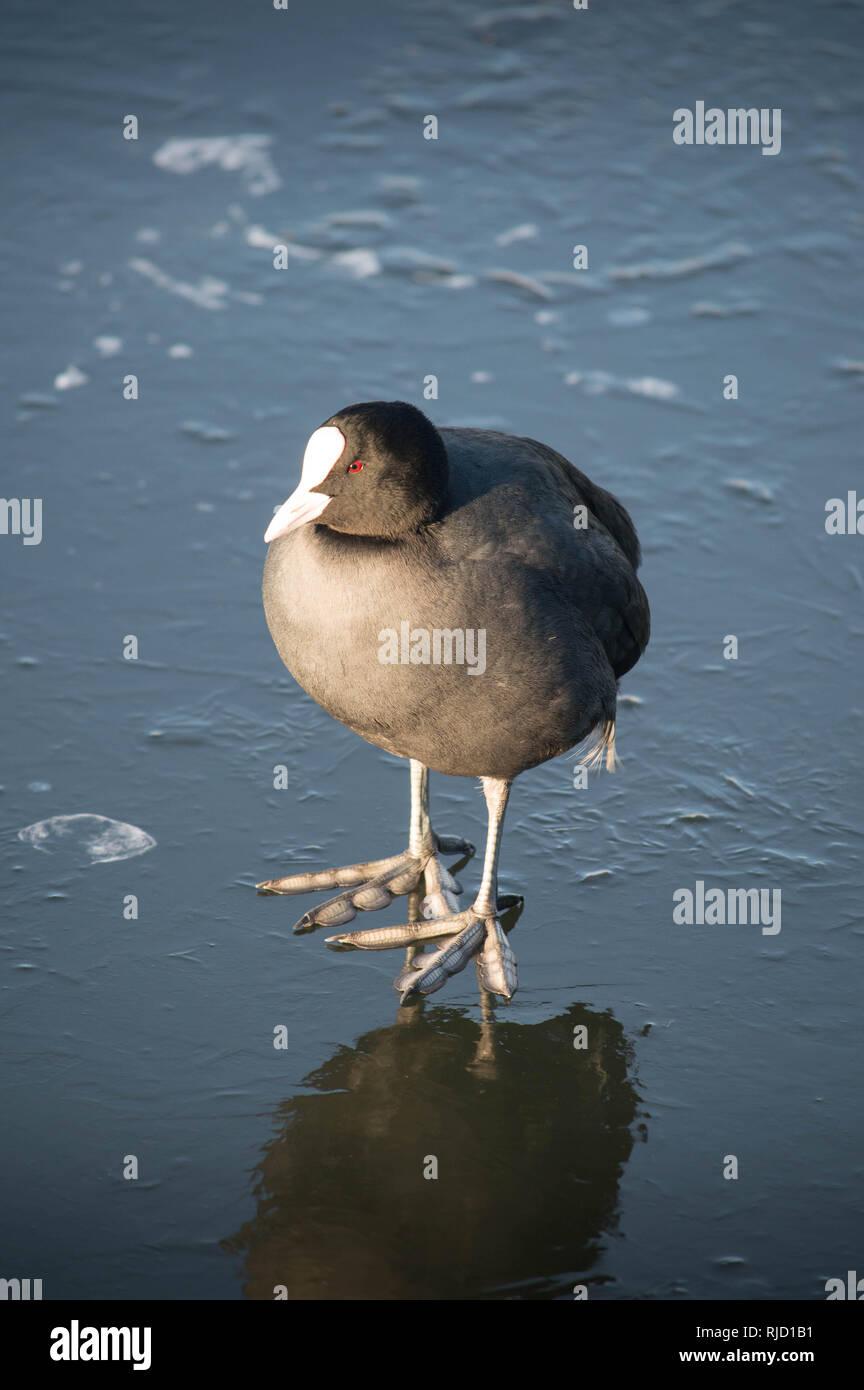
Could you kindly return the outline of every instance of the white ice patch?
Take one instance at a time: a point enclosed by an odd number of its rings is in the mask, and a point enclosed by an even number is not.
[[[508,246],[515,242],[527,240],[537,237],[538,231],[536,224],[526,223],[509,228],[495,236],[495,243],[500,246]]]
[[[33,824],[18,831],[18,838],[36,849],[51,852],[59,848],[81,852],[93,863],[105,863],[128,859],[144,853],[156,846],[156,841],[147,833],[133,825],[95,814],[80,813],[56,816]]]
[[[280,238],[263,227],[257,224],[246,227],[245,236],[246,242],[249,246],[271,250],[279,243]]]
[[[380,256],[382,264],[387,271],[392,273],[414,275],[417,279],[417,272],[424,272],[431,276],[441,275],[446,276],[456,273],[457,267],[454,262],[430,254],[411,246],[390,246],[382,249]]]
[[[728,268],[751,256],[752,252],[748,246],[740,243],[728,243],[709,251],[676,260],[659,259],[629,266],[614,267],[607,271],[607,278],[616,281],[631,281],[641,279],[659,280],[681,278],[707,270]]]
[[[69,390],[85,385],[89,380],[88,376],[75,365],[70,365],[62,372],[58,373],[54,380],[54,389],[59,390]]]
[[[634,395],[666,403],[682,404],[680,388],[675,383],[652,377],[630,378],[622,378],[606,371],[595,370],[591,371],[574,371],[567,374],[564,379],[566,385],[578,387],[586,395],[603,395],[610,392]]]
[[[357,248],[333,255],[331,263],[341,269],[347,270],[358,279],[368,278],[381,273],[381,262],[375,251],[370,248]]]
[[[157,286],[188,300],[200,307],[210,310],[220,310],[226,307],[226,297],[230,291],[227,283],[211,276],[202,276],[197,285],[187,284],[174,278],[163,271],[151,261],[143,258],[133,258],[127,263],[135,272],[149,279]]]
[[[308,245],[282,240],[276,236],[271,240],[264,228],[250,227],[247,232],[246,237],[248,244],[267,249],[273,252],[278,248],[280,253],[289,259],[305,262],[319,260],[324,256],[323,250]]]
[[[240,172],[249,195],[259,196],[276,191],[282,183],[273,165],[269,152],[271,136],[264,134],[245,134],[236,136],[174,139],[167,141],[153,156],[154,163],[159,167],[178,174],[191,174],[209,165],[215,165],[228,172]]]
[[[302,261],[318,260],[322,258],[324,252],[317,248],[285,241],[262,226],[254,224],[247,227],[245,233],[246,244],[255,248],[265,249],[272,252],[278,247],[287,258]]]
[[[544,284],[534,277],[507,269],[499,268],[488,271],[488,278],[529,292],[537,296],[548,300],[553,298],[553,292]]]
[[[633,394],[656,400],[668,401],[677,399],[680,395],[680,388],[674,383],[661,379],[646,376],[641,378],[629,378],[625,380],[625,388]]]
[[[755,314],[761,309],[760,301],[743,299],[732,303],[722,303],[714,301],[698,301],[691,306],[690,313],[695,316],[721,318],[726,318],[734,315]]]
[[[737,478],[727,478],[726,483],[731,490],[745,493],[756,500],[763,503],[772,503],[775,495],[769,487],[747,479]]]
[[[101,356],[107,358],[115,356],[120,352],[123,346],[123,340],[118,337],[107,335],[102,335],[97,337],[93,340],[94,344]]]
[[[447,289],[458,290],[476,287],[477,281],[475,276],[468,274],[461,274],[443,275],[418,271],[413,278],[419,283],[426,283]]]

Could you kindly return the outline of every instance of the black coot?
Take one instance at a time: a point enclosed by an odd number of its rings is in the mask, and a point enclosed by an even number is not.
[[[403,996],[433,992],[477,954],[480,982],[488,990],[510,998],[516,987],[515,961],[497,917],[497,859],[512,778],[590,738],[587,756],[613,764],[617,681],[640,658],[649,637],[649,605],[636,573],[641,558],[635,528],[622,505],[552,449],[534,440],[482,429],[438,429],[416,408],[400,401],[352,405],[329,418],[308,440],[300,484],[269,523],[263,593],[268,626],[281,658],[297,681],[328,713],[374,744],[411,760],[411,817],[408,850],[384,860],[267,881],[261,892],[290,893],[338,888],[346,891],[304,914],[295,931],[344,925],[361,909],[380,908],[425,879],[424,921],[402,927],[346,933],[327,939],[335,949],[392,947],[448,938],[442,947],[414,956],[395,981]],[[428,810],[428,770],[482,779],[489,820],[483,877],[473,906],[459,913],[455,884],[439,857],[472,848],[433,831]]]

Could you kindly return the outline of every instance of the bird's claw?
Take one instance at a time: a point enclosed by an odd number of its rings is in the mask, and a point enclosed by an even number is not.
[[[316,871],[260,882],[256,889],[263,895],[288,895],[342,888],[342,892],[310,909],[298,920],[293,929],[296,934],[304,934],[322,927],[336,928],[352,921],[359,911],[374,911],[388,906],[396,896],[413,892],[425,873],[427,892],[422,909],[425,916],[446,916],[458,909],[456,895],[463,890],[438,858],[439,853],[474,853],[474,847],[462,839],[435,836],[435,848],[426,853],[414,854],[409,850],[389,858],[330,870]]]

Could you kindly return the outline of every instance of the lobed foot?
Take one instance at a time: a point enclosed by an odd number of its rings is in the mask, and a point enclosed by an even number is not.
[[[433,836],[434,846],[425,854],[414,854],[409,850],[385,859],[329,870],[311,872],[265,881],[257,885],[259,893],[267,895],[290,895],[342,887],[344,891],[304,913],[292,929],[300,935],[322,926],[337,927],[350,922],[360,910],[371,911],[388,906],[395,896],[413,892],[425,871],[427,894],[423,901],[423,916],[455,911],[461,888],[438,859],[439,853],[472,855],[475,849],[470,843],[453,837]]]
[[[414,995],[435,993],[450,978],[465,968],[472,956],[476,958],[478,980],[482,989],[511,999],[518,986],[515,956],[496,916],[480,915],[472,908],[450,921],[464,923],[451,941],[436,950],[415,956],[396,977],[394,987],[400,991],[400,1002],[404,1004]]]
[[[441,988],[447,980],[465,968],[472,956],[477,956],[478,978],[482,988],[509,999],[516,992],[518,981],[515,956],[497,919],[497,912],[481,913],[472,908],[440,918],[410,923],[401,926],[348,933],[327,939],[326,944],[336,950],[365,949],[389,949],[402,946],[415,946],[443,937],[453,938],[436,950],[415,955],[393,981],[403,1004],[415,994],[431,994]],[[509,900],[498,905],[499,909],[512,904]]]

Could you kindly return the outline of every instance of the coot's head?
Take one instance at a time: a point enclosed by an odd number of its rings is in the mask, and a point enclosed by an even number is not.
[[[289,499],[276,511],[264,536],[267,543],[311,521],[343,533],[394,539],[416,530],[439,517],[447,495],[448,467],[446,451],[438,431],[419,409],[404,402],[374,402],[352,405],[335,414],[311,435],[305,451],[300,483]]]

